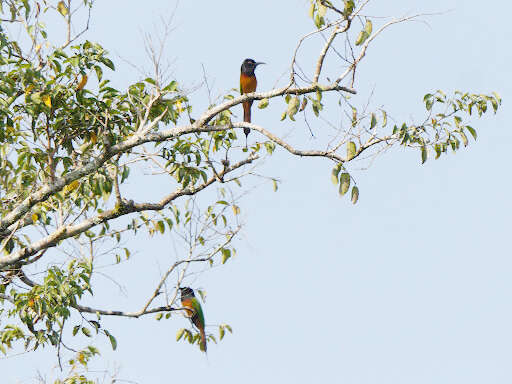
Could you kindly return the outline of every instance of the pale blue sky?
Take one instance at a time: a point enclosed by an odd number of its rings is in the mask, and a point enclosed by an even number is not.
[[[109,367],[120,366],[119,378],[139,383],[202,382],[242,383],[280,382],[301,383],[324,382],[354,384],[447,383],[511,383],[512,339],[510,221],[512,211],[510,170],[511,114],[508,101],[512,96],[510,75],[512,26],[508,20],[512,7],[502,0],[490,6],[475,0],[420,1],[400,0],[391,2],[374,0],[369,13],[378,17],[451,10],[443,15],[422,18],[429,24],[411,23],[397,26],[378,38],[358,73],[357,90],[363,102],[374,88],[373,105],[386,108],[398,121],[422,118],[422,95],[440,88],[449,92],[457,89],[479,93],[498,92],[504,100],[499,114],[473,122],[480,137],[467,148],[421,165],[419,153],[394,149],[379,158],[369,170],[354,172],[360,187],[360,202],[354,206],[346,199],[340,199],[330,180],[330,165],[327,161],[293,158],[280,151],[259,170],[283,180],[277,194],[267,185],[244,198],[241,208],[247,225],[237,245],[238,256],[227,264],[199,276],[194,283],[209,292],[204,309],[208,324],[228,322],[235,332],[218,345],[210,344],[207,360],[195,347],[175,342],[175,331],[188,323],[182,318],[159,322],[152,319],[105,319],[118,340],[118,350],[112,354],[105,345],[101,352]],[[214,1],[181,1],[177,8],[174,31],[165,51],[176,77],[189,87],[198,83],[204,63],[215,95],[237,86],[240,62],[247,56],[269,64],[258,69],[259,90],[269,90],[286,70],[297,38],[314,27],[307,18],[308,0]],[[171,15],[174,1],[97,0],[88,39],[102,43],[112,54],[149,68],[140,32],[152,32],[160,16]],[[167,252],[166,238],[149,242],[141,240],[133,261],[122,268],[128,299],[111,287],[116,309],[137,309],[144,294],[137,291],[159,275],[153,255]],[[37,370],[46,372],[57,363],[52,349],[0,361],[4,381],[30,383]],[[295,128],[296,142],[304,146],[315,145],[303,123],[279,123],[281,107],[255,111],[253,119],[277,134]],[[118,70],[112,76],[119,88],[140,78],[131,67],[116,59]],[[193,94],[196,113],[209,102],[204,88]],[[325,115],[336,118],[337,106],[334,102]],[[142,264],[153,273],[150,278],[140,272]],[[317,45],[307,44],[306,51],[317,54]],[[104,293],[97,290],[98,301],[106,301]]]

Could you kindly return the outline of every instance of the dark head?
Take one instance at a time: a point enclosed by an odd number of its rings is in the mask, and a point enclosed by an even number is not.
[[[194,291],[191,288],[187,287],[183,287],[178,289],[180,289],[180,291],[182,300],[184,298],[188,298],[195,297]]]
[[[254,75],[254,71],[257,66],[261,64],[266,64],[262,62],[255,62],[255,60],[249,58],[244,60],[241,66],[241,72],[245,74],[246,75],[250,76]]]

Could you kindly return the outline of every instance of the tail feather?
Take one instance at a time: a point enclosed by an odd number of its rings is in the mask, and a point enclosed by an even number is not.
[[[252,102],[246,101],[247,102],[243,102],[244,118],[244,122],[251,122],[251,110]]]
[[[201,336],[200,345],[200,350],[204,352],[206,352],[207,351],[206,338],[205,332],[203,328],[200,328],[200,338]]]
[[[243,102],[244,118],[244,122],[252,123],[251,122],[251,111],[252,101],[248,102]],[[247,138],[250,132],[250,129],[248,128],[244,128],[244,132],[246,137],[246,148],[247,146]]]

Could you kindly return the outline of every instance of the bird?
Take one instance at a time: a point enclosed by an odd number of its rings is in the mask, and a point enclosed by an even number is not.
[[[180,288],[182,307],[187,308],[185,311],[185,316],[189,318],[194,326],[199,330],[201,339],[200,342],[200,351],[206,352],[207,348],[206,343],[205,326],[205,322],[203,312],[201,306],[199,302],[195,296],[193,289],[185,287]]]
[[[255,92],[257,85],[257,80],[254,72],[257,66],[261,64],[266,64],[263,62],[257,62],[252,59],[248,58],[243,61],[241,66],[240,81],[240,93],[243,94]],[[253,100],[243,102],[244,122],[251,123],[251,108]],[[246,137],[246,141],[247,143],[247,138],[250,132],[250,128],[244,128],[244,132]]]

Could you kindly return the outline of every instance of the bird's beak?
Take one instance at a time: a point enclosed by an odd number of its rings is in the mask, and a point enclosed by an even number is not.
[[[257,62],[256,61],[255,66],[257,66],[261,64],[267,64],[264,62]]]

